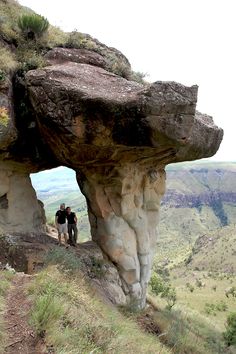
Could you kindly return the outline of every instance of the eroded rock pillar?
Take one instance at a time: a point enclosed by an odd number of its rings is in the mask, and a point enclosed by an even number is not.
[[[30,232],[37,233],[45,231],[45,219],[44,210],[38,200],[34,189],[33,189],[29,175],[25,173],[20,173],[13,170],[3,164],[0,164],[0,232],[10,232],[25,233]]]
[[[123,289],[127,297],[128,302],[134,302],[137,307],[142,308],[145,306],[146,292],[147,285],[150,278],[152,263],[157,237],[157,227],[159,215],[160,202],[165,190],[165,172],[163,167],[141,167],[134,164],[128,164],[123,166],[101,167],[90,167],[84,168],[77,173],[78,182],[82,191],[87,199],[92,238],[102,249],[117,267],[123,284]]]

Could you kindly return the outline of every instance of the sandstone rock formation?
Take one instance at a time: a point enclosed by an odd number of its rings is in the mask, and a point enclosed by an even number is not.
[[[105,70],[106,64],[97,53],[69,49],[57,48],[47,54],[48,67],[27,72],[26,77],[14,81],[14,98],[10,86],[7,94],[0,89],[6,103],[0,103],[9,111],[9,120],[7,127],[1,128],[0,143],[1,182],[0,195],[0,227],[5,231],[12,232],[16,230],[20,232],[30,231],[39,232],[43,231],[42,213],[28,179],[29,173],[63,165],[76,170],[78,183],[87,201],[92,237],[111,261],[116,265],[127,301],[131,301],[141,308],[145,305],[146,288],[149,280],[157,234],[157,228],[161,198],[165,191],[165,166],[170,163],[198,159],[214,155],[220,144],[223,134],[222,130],[214,125],[211,117],[196,112],[197,86],[187,87],[174,82],[156,82],[152,84],[140,84],[123,78]],[[21,214],[22,202],[27,213],[27,221],[23,220]],[[15,212],[17,216],[17,221],[13,216]]]

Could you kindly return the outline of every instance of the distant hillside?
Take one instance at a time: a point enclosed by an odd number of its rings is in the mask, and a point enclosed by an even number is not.
[[[164,260],[168,263],[170,259],[175,259],[181,261],[185,258],[186,252],[190,250],[194,241],[200,236],[216,230],[224,226],[234,224],[236,219],[236,163],[220,162],[209,163],[205,162],[199,162],[195,163],[184,163],[167,166],[167,184],[166,193],[162,203],[159,231],[158,246],[162,252],[158,252],[160,261]]]
[[[232,274],[236,274],[236,225],[228,227],[225,227],[209,234],[200,236],[196,241],[193,247],[190,255],[186,262],[188,268],[195,269],[203,271],[219,272]]]

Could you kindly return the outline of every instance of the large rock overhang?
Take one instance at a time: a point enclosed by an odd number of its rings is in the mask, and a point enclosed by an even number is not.
[[[9,114],[7,125],[0,127],[0,178],[1,182],[0,195],[3,208],[0,207],[0,228],[8,232],[35,232],[42,233],[44,218],[43,214],[29,180],[30,173],[62,165],[76,170],[78,183],[87,200],[92,238],[115,265],[119,272],[123,289],[128,301],[137,301],[137,308],[145,305],[146,289],[150,274],[157,236],[157,226],[161,199],[165,191],[165,166],[170,163],[213,156],[219,147],[223,134],[223,130],[215,126],[211,117],[196,112],[197,94],[197,86],[187,87],[174,82],[156,82],[152,84],[140,84],[115,75],[103,68],[85,63],[69,62],[67,50],[65,58],[55,65],[55,57],[51,66],[28,72],[22,83],[14,82],[14,90],[12,90],[12,81],[8,80],[3,92],[0,87],[0,99],[6,100]],[[18,213],[17,221],[12,218],[15,210],[22,210],[22,198],[25,213],[29,215],[28,223],[22,222],[22,213]],[[24,107],[23,113],[20,107]]]

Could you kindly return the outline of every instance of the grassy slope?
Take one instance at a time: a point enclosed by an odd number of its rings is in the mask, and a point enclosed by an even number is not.
[[[204,236],[205,237],[198,240],[204,239],[204,242],[196,248],[195,246],[191,257],[191,261],[188,265],[188,268],[194,269],[198,269],[206,271],[215,272],[219,272],[231,274],[236,274],[236,227],[234,224],[233,226],[225,227],[221,229]]]
[[[53,347],[57,354],[84,354],[93,352],[100,353],[177,353],[181,354],[186,353],[202,354],[233,353],[233,351],[228,351],[223,342],[220,325],[214,321],[186,306],[179,303],[171,312],[166,310],[162,299],[158,299],[157,305],[149,307],[140,313],[130,313],[124,308],[120,311],[104,301],[98,300],[97,295],[90,287],[79,270],[75,271],[74,266],[78,260],[74,259],[72,254],[68,259],[68,251],[60,250],[61,255],[59,261],[64,264],[64,271],[60,270],[54,266],[49,266],[36,276],[29,288],[29,292],[33,305],[31,313],[31,322],[38,334],[45,335],[47,344]],[[145,332],[154,329],[159,329],[151,335]],[[153,305],[156,300],[149,297]]]
[[[177,292],[178,304],[181,308],[185,309],[186,313],[194,311],[208,318],[210,323],[212,323],[221,333],[225,328],[226,319],[229,313],[235,311],[236,305],[236,300],[232,297],[227,298],[225,295],[225,289],[231,286],[236,286],[236,280],[235,276],[227,277],[229,276],[223,274],[219,275],[211,275],[207,272],[191,271],[187,271],[183,272],[183,268],[182,270],[171,271],[171,282],[175,287]],[[228,308],[224,311],[215,310],[211,313],[207,315],[206,308],[206,303],[216,305],[221,302],[225,303]],[[197,278],[201,280],[205,283],[205,287],[198,287],[196,282]],[[185,284],[190,283],[194,288],[193,292],[190,291]],[[212,289],[216,286],[216,290]]]
[[[229,313],[235,311],[236,305],[236,299],[231,296],[227,298],[225,294],[225,289],[236,285],[236,230],[235,226],[229,226],[203,237],[201,242],[198,242],[198,247],[194,247],[194,251],[191,254],[191,261],[186,266],[184,263],[178,267],[174,266],[170,270],[171,284],[176,287],[178,302],[178,306],[184,308],[187,312],[196,311],[201,314],[208,317],[210,322],[214,323],[217,329],[222,332],[224,329],[227,316]],[[225,303],[227,307],[225,311],[214,310],[210,313],[206,313],[206,303],[216,305],[221,302]],[[192,293],[186,285],[188,283],[194,287]],[[204,283],[204,287],[198,287],[198,280]]]
[[[31,321],[38,334],[45,333],[47,343],[52,346],[57,354],[117,353],[151,353],[172,353],[166,347],[161,344],[157,337],[142,332],[135,322],[121,314],[117,309],[100,301],[94,296],[94,292],[88,287],[81,274],[71,277],[58,271],[55,267],[49,267],[38,275],[29,289],[33,302]],[[46,316],[44,310],[46,307]]]
[[[14,274],[8,271],[4,271],[0,270],[0,354],[3,353],[4,353],[5,335],[4,326],[4,318],[3,320],[5,306],[6,298],[7,291],[9,290],[12,278],[14,277]]]

